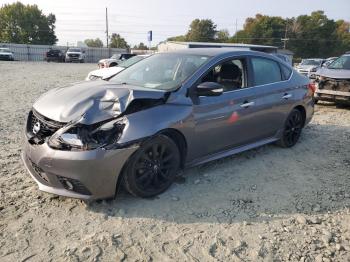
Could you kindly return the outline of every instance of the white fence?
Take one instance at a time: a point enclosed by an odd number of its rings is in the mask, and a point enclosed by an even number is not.
[[[15,44],[9,43],[0,43],[0,47],[6,47],[10,49],[14,54],[15,60],[24,61],[43,61],[46,53],[50,48],[59,49],[65,53],[69,47],[65,46],[60,46],[38,45]],[[86,56],[85,62],[89,62],[94,63],[98,62],[98,60],[111,57],[113,54],[124,53],[128,50],[123,49],[111,48],[93,48],[88,47],[82,48],[85,52]]]

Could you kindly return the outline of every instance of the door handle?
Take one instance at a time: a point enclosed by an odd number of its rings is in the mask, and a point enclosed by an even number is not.
[[[292,94],[283,94],[285,95],[281,98],[285,99],[288,99],[292,97]]]
[[[241,104],[242,109],[243,108],[247,108],[255,105],[255,102],[243,102],[245,103]]]

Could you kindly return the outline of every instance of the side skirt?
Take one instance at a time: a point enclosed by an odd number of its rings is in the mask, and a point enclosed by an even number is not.
[[[213,154],[197,159],[194,160],[186,164],[186,168],[192,167],[206,163],[212,161],[229,156],[236,154],[255,148],[268,144],[275,142],[279,139],[278,137],[279,136],[266,139],[250,144],[230,149]]]

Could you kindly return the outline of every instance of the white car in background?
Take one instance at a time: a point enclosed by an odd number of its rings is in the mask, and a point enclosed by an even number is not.
[[[85,51],[80,48],[69,48],[67,52],[66,51],[65,62],[77,62],[84,63],[85,61]]]
[[[0,48],[0,60],[14,61],[14,56],[12,51],[8,48]]]
[[[87,81],[92,81],[102,79],[102,80],[106,80],[112,77],[125,69],[142,60],[151,55],[137,55],[121,63],[117,66],[107,68],[103,68],[92,71],[91,71],[85,79]]]
[[[311,74],[316,72],[322,65],[325,60],[323,59],[317,58],[313,58],[311,59],[303,59],[299,65],[295,68],[299,73],[305,76],[310,77]]]

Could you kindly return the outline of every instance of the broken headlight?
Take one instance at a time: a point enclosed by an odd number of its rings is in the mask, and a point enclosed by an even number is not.
[[[117,143],[121,135],[127,121],[123,118],[121,119],[116,119],[107,121],[92,125],[84,125],[79,123],[68,125],[59,130],[48,140],[48,144],[51,148],[63,150],[93,150],[102,147],[108,148],[113,145]]]

